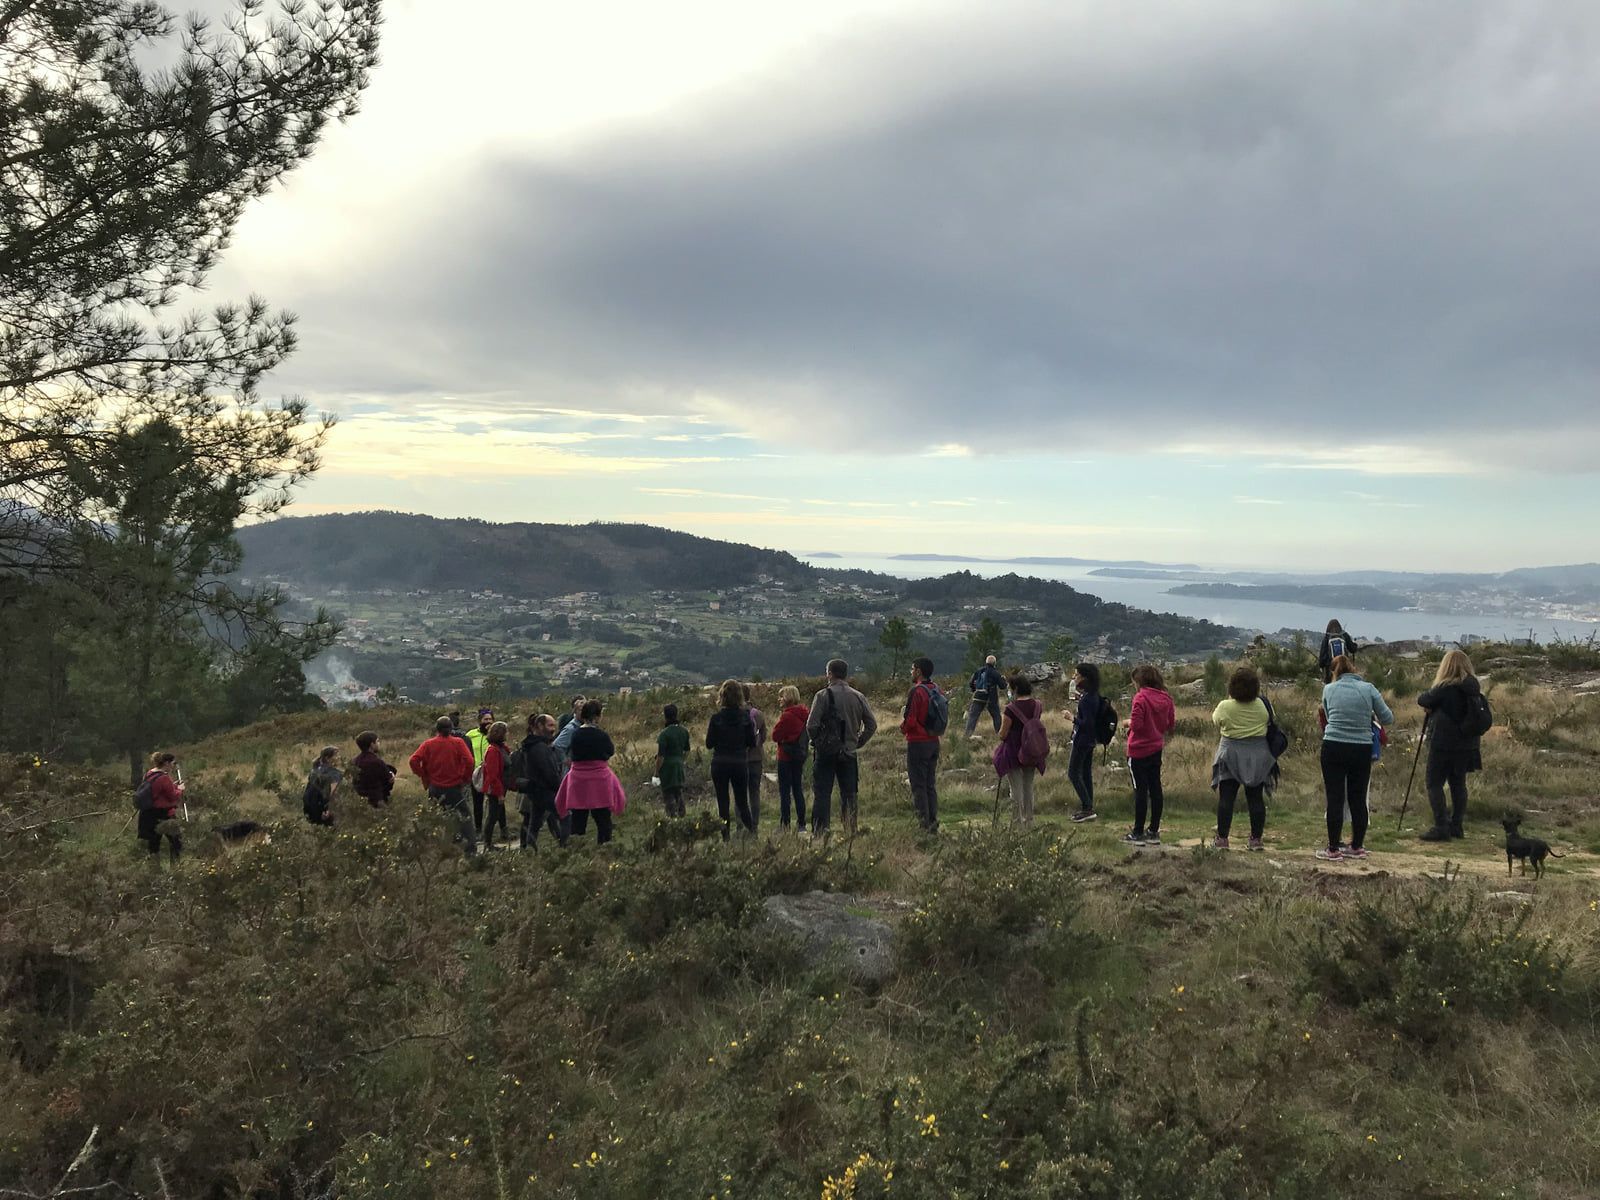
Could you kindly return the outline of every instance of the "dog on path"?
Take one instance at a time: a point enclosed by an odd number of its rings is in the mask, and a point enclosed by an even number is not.
[[[1507,834],[1505,846],[1509,877],[1513,860],[1521,860],[1522,874],[1526,874],[1528,863],[1532,862],[1537,880],[1542,877],[1546,857],[1565,857],[1551,850],[1547,842],[1539,838],[1521,835],[1519,831],[1520,818],[1507,817],[1501,822]]]

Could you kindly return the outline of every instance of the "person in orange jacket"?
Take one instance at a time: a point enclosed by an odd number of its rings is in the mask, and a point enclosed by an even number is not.
[[[467,743],[455,734],[450,717],[441,717],[436,723],[436,734],[423,742],[409,759],[409,767],[419,778],[431,796],[457,826],[457,839],[463,843],[464,853],[469,857],[477,853],[477,836],[471,810],[466,799],[466,791],[475,768],[474,755]]]

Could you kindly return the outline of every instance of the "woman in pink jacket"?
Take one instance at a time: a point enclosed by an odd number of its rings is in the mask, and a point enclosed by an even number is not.
[[[1164,801],[1161,777],[1162,752],[1166,741],[1176,727],[1175,707],[1158,667],[1152,664],[1141,664],[1133,670],[1131,678],[1137,688],[1132,702],[1127,734],[1127,752],[1134,785],[1134,827],[1122,840],[1134,845],[1161,845],[1160,830]]]
[[[626,796],[622,784],[608,763],[616,751],[612,739],[599,725],[603,704],[598,700],[587,700],[579,712],[580,727],[571,740],[571,767],[562,780],[555,799],[557,815],[565,822],[570,818],[570,834],[579,837],[585,836],[591,814],[595,822],[597,845],[611,841],[613,816],[622,814],[626,804]]]

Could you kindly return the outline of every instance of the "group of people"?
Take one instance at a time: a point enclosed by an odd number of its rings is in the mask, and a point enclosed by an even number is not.
[[[482,707],[475,728],[462,730],[459,711],[441,717],[407,764],[449,819],[468,856],[510,841],[506,797],[521,794],[520,848],[536,848],[543,830],[564,846],[594,825],[597,844],[607,843],[627,803],[626,789],[610,765],[617,748],[603,726],[603,703],[579,696],[559,719],[543,712],[528,716],[524,738],[511,749],[507,724]],[[858,830],[861,749],[879,730],[868,698],[848,683],[848,663],[832,659],[824,686],[805,704],[794,685],[779,690],[779,714],[771,729],[748,684],[729,679],[722,684],[703,739],[724,840],[730,838],[734,820],[749,834],[758,830],[768,741],[775,746],[780,826],[824,836],[831,831],[834,791],[845,831]],[[1176,726],[1176,708],[1157,665],[1141,664],[1130,673],[1135,688],[1126,724],[1102,695],[1099,666],[1077,663],[1067,773],[1077,801],[1074,823],[1098,820],[1094,791],[1093,752],[1122,734],[1133,785],[1133,825],[1121,840],[1134,845],[1160,845],[1164,804],[1162,753]],[[1354,666],[1355,642],[1333,621],[1322,646],[1325,680],[1319,713],[1328,839],[1315,855],[1326,862],[1365,858],[1371,767],[1394,712]],[[1215,848],[1228,849],[1237,797],[1243,792],[1249,820],[1248,850],[1262,850],[1268,797],[1280,778],[1279,758],[1288,746],[1258,673],[1247,664],[1234,670],[1211,717],[1220,735],[1210,774],[1216,801]],[[1464,836],[1468,773],[1482,769],[1479,740],[1490,718],[1470,661],[1461,650],[1446,653],[1431,687],[1420,695],[1430,749],[1425,783],[1434,822],[1422,839],[1439,842]],[[998,736],[992,759],[998,782],[1009,784],[1012,822],[1026,828],[1035,820],[1035,782],[1046,770],[1052,743],[1030,677],[1003,677],[992,654],[969,679],[968,737],[986,712]],[[911,802],[922,831],[938,831],[938,764],[949,721],[949,698],[934,681],[934,662],[921,656],[913,661],[900,723]],[[155,855],[164,835],[176,859],[182,839],[170,821],[183,796],[173,754],[156,755],[136,795],[139,837]],[[657,738],[654,771],[667,817],[682,817],[692,736],[669,703]],[[388,805],[398,769],[384,760],[376,732],[359,734],[348,774],[350,789],[375,808]],[[336,795],[347,779],[337,746],[327,746],[310,769],[302,801],[307,821],[331,826]]]

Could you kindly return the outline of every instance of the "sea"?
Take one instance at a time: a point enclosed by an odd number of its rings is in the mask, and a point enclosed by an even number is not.
[[[1273,633],[1286,629],[1306,631],[1320,636],[1330,618],[1337,617],[1357,641],[1431,639],[1450,642],[1472,637],[1496,639],[1529,638],[1542,642],[1600,635],[1600,623],[1509,612],[1490,614],[1423,611],[1375,611],[1351,609],[1331,612],[1319,606],[1281,602],[1170,594],[1175,581],[1160,579],[1128,579],[1093,575],[1094,566],[905,560],[884,556],[842,554],[838,556],[798,556],[818,567],[872,571],[904,578],[924,578],[965,570],[988,578],[1013,572],[1067,583],[1079,591],[1133,607],[1205,620],[1250,631]]]

